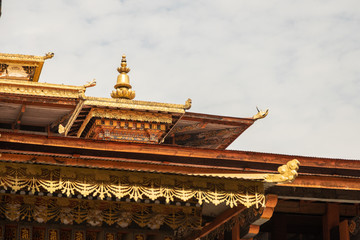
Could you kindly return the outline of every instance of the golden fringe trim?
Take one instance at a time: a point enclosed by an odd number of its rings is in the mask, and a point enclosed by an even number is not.
[[[64,167],[58,168],[49,166],[47,167],[24,164],[0,164],[0,187],[6,190],[19,191],[29,191],[33,193],[45,192],[50,193],[60,193],[69,197],[73,195],[80,195],[83,197],[93,196],[102,200],[109,197],[114,197],[120,199],[125,197],[137,201],[141,199],[147,198],[153,201],[160,198],[164,198],[165,202],[168,203],[180,200],[185,202],[195,198],[199,204],[210,203],[217,205],[223,203],[232,207],[242,204],[248,207],[255,206],[257,207],[264,206],[265,200],[263,183],[258,181],[242,181],[238,179],[219,179],[198,177],[132,172],[83,169]]]

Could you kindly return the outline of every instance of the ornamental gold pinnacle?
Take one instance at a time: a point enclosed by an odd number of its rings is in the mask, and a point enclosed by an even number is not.
[[[121,63],[121,67],[118,67],[117,70],[120,73],[117,78],[117,82],[115,86],[114,85],[115,90],[112,91],[111,96],[112,98],[116,98],[129,99],[129,100],[134,99],[135,95],[135,91],[131,89],[132,87],[130,84],[129,76],[126,74],[131,70],[127,66],[126,56],[124,54],[122,57]]]

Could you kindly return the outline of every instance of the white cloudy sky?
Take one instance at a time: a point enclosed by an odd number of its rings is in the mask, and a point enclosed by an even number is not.
[[[128,63],[131,69],[130,78],[138,100],[145,100],[174,103],[184,103],[189,96],[194,102],[191,111],[204,113],[242,117],[250,117],[256,113],[256,106],[270,109],[268,117],[258,121],[231,145],[230,149],[314,156],[360,159],[360,0],[354,0],[203,0],[151,0],[52,0],[3,0],[2,7],[3,13],[0,19],[0,52],[41,55],[49,51],[55,52],[55,58],[46,61],[40,81],[45,82],[79,85],[96,78],[98,83],[96,87],[88,90],[87,95],[109,97],[117,76],[116,68],[119,64],[123,53],[127,54]]]

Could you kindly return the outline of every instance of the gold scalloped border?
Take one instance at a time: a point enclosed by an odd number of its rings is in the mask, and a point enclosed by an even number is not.
[[[32,165],[26,164],[0,163],[0,188],[7,190],[18,191],[29,191],[33,193],[60,193],[69,197],[73,195],[80,195],[84,197],[92,196],[101,199],[110,198],[114,197],[120,199],[125,197],[137,201],[137,200],[147,198],[152,200],[163,199],[168,203],[180,200],[185,202],[195,198],[200,205],[205,202],[217,205],[223,203],[232,207],[242,204],[248,207],[255,205],[257,207],[264,206],[265,202],[263,182],[237,179],[228,179],[167,174],[123,171],[117,171],[63,167]]]

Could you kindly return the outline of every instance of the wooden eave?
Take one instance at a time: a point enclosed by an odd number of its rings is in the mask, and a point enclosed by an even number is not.
[[[82,86],[75,86],[58,84],[44,83],[35,82],[29,81],[16,80],[6,79],[0,79],[0,93],[5,94],[10,94],[26,96],[36,96],[47,97],[52,98],[50,97],[67,98],[78,98],[83,97],[87,87]]]
[[[101,161],[111,158],[114,162],[121,160],[138,164],[147,164],[155,169],[159,166],[169,166],[192,170],[195,169],[210,169],[221,172],[228,171],[229,173],[246,171],[249,172],[261,172],[276,171],[278,166],[283,164],[295,158],[300,161],[301,165],[299,172],[300,175],[310,175],[357,178],[359,177],[360,167],[360,161],[356,160],[351,160],[297,156],[240,151],[207,149],[164,145],[154,145],[135,143],[115,142],[111,141],[99,140],[80,139],[71,137],[48,136],[10,132],[1,132],[0,142],[3,150],[13,150],[20,151],[65,154],[69,156],[85,156],[99,159],[103,159],[93,167],[101,167]],[[87,166],[91,167],[92,161],[88,160]]]
[[[249,127],[256,121],[252,118],[239,118],[197,113],[190,112],[186,112],[177,123],[175,127],[169,132],[166,139],[166,143],[177,145],[194,147],[198,147],[224,150]]]
[[[260,153],[241,151],[219,150],[195,148],[164,145],[154,145],[134,143],[114,142],[99,140],[92,140],[60,137],[56,136],[50,137],[38,135],[6,132],[1,132],[0,140],[3,151],[7,150],[61,154],[69,156],[84,156],[95,159],[81,160],[87,167],[107,167],[113,165],[115,169],[125,163],[129,168],[140,169],[144,168],[149,169],[167,171],[173,169],[181,172],[218,173],[251,172],[276,172],[278,166],[283,164],[295,158],[300,162],[301,166],[299,173],[301,180],[301,176],[307,176],[311,178],[314,176],[331,177],[338,179],[345,178],[359,179],[360,165],[360,161],[354,160],[350,160],[283,155],[279,154]],[[65,164],[73,162],[75,160],[67,160]]]
[[[3,89],[0,89],[0,110],[2,113],[0,116],[0,128],[16,130],[17,131],[27,129],[31,131],[38,131],[45,132],[47,128],[48,130],[52,129],[54,135],[57,133],[57,128],[55,129],[61,121],[65,121],[67,116],[74,110],[78,102],[77,98],[67,97],[36,95],[32,94],[10,93]],[[37,83],[28,82],[31,83],[25,85],[40,85]],[[77,95],[78,91],[76,91]]]

